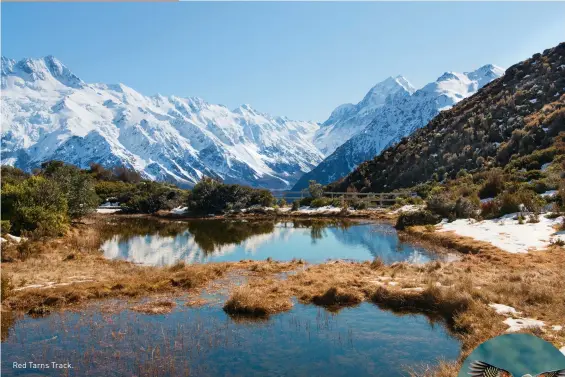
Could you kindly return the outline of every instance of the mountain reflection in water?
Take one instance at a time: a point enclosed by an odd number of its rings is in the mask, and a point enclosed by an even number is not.
[[[406,261],[412,263],[421,263],[442,257],[423,248],[401,242],[393,226],[383,224],[340,220],[260,221],[228,220],[194,220],[182,222],[167,222],[151,219],[123,219],[107,225],[103,231],[103,243],[101,247],[106,258],[121,259],[147,265],[171,265],[181,261],[188,263],[197,263],[227,261],[238,261],[244,259],[262,260],[269,258],[286,261],[297,257],[315,263],[333,259],[372,260],[377,256],[387,263]]]

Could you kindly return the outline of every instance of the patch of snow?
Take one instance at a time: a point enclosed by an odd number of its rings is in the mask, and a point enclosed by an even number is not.
[[[342,208],[338,207],[336,207],[329,205],[331,206],[324,206],[316,208],[313,208],[309,206],[303,206],[298,209],[298,212],[305,213],[310,213],[331,212],[340,212]]]
[[[103,214],[108,214],[120,212],[122,210],[119,208],[99,208],[95,211],[98,213]]]
[[[8,239],[17,243],[20,243],[22,241],[22,237],[15,236],[10,234],[6,234],[5,237],[9,238]]]
[[[539,195],[542,197],[552,197],[556,195],[557,195],[558,191],[556,190],[550,190],[545,192]]]
[[[529,100],[529,102],[533,104],[537,103],[537,99],[533,99]]]
[[[0,243],[8,242],[5,238],[1,237],[0,238]]]
[[[565,356],[565,346],[561,348],[560,347],[560,352],[564,354]]]
[[[489,198],[485,198],[480,200],[481,203],[488,203],[494,200],[494,198],[490,197]]]
[[[424,208],[426,206],[422,205],[415,205],[409,204],[411,205],[405,205],[401,207],[396,210],[392,211],[393,215],[394,214],[409,212],[414,212]]]
[[[188,207],[179,207],[181,206],[174,208],[171,211],[172,214],[181,215],[185,214],[188,210]]]
[[[540,170],[542,171],[546,171],[551,164],[551,162],[547,163],[545,163],[542,165]]]
[[[555,331],[561,331],[563,328],[563,326],[559,325],[554,325],[553,327],[552,325],[552,330]]]
[[[494,304],[489,304],[489,307],[493,308],[497,314],[502,314],[502,315],[506,314],[517,315],[521,314],[521,312],[519,312],[514,308],[506,305],[493,303]]]
[[[550,241],[560,239],[565,241],[565,232],[556,232],[554,227],[563,222],[563,216],[553,219],[548,219],[544,216],[541,216],[538,223],[528,223],[520,224],[516,218],[518,213],[503,216],[502,218],[479,221],[472,221],[465,219],[459,219],[449,223],[442,220],[441,227],[438,231],[451,231],[459,235],[473,238],[477,240],[487,242],[503,250],[513,253],[526,253],[530,250],[541,250],[546,248],[550,245]]]
[[[522,318],[516,319],[512,318],[508,318],[502,322],[506,324],[510,327],[505,332],[515,332],[520,331],[524,329],[531,328],[541,328],[546,325],[543,321],[527,318]]]
[[[118,202],[109,202],[109,201],[100,205],[99,207],[110,208],[118,208],[120,207],[120,203]]]

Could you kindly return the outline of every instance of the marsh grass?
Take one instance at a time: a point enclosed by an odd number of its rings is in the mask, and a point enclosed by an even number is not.
[[[74,227],[69,238],[33,243],[41,252],[27,259],[2,264],[2,276],[9,276],[14,288],[2,301],[3,308],[50,312],[52,308],[74,306],[92,299],[119,297],[137,297],[194,292],[209,284],[215,284],[230,274],[245,276],[243,285],[232,289],[223,309],[235,318],[267,318],[271,315],[291,309],[294,297],[300,302],[316,304],[335,311],[366,300],[396,313],[424,313],[431,318],[442,320],[462,343],[462,353],[459,362],[483,341],[505,332],[504,317],[493,312],[488,303],[499,303],[514,307],[526,317],[544,321],[547,328],[553,325],[562,325],[565,317],[565,254],[563,248],[555,245],[544,251],[525,254],[510,254],[486,243],[444,232],[432,232],[424,227],[412,227],[400,236],[419,240],[422,244],[438,246],[438,250],[458,250],[461,258],[450,263],[436,261],[420,265],[397,263],[388,266],[378,261],[356,262],[336,261],[311,266],[299,260],[288,262],[264,261],[248,261],[187,265],[180,263],[170,267],[142,267],[125,262],[105,260],[97,249],[96,223]],[[565,331],[548,331],[530,330],[560,348],[565,345]],[[429,369],[413,377],[449,376],[457,364],[441,363],[435,370]],[[24,288],[28,285],[57,283],[50,287]]]
[[[275,283],[268,288],[249,286],[244,286],[236,287],[231,293],[229,298],[225,303],[223,308],[225,312],[231,315],[236,316],[263,317],[267,317],[272,314],[278,313],[290,310],[293,304],[289,296],[279,295],[279,290]]]
[[[165,300],[160,300],[156,301],[148,302],[141,304],[137,305],[131,308],[131,310],[147,314],[167,314],[173,311],[176,305],[175,301]]]

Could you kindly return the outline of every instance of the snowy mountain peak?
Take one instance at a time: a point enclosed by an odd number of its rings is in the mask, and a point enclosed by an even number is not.
[[[229,183],[238,183],[261,187],[281,189],[289,188],[304,173],[321,161],[322,155],[312,143],[313,134],[319,127],[318,123],[295,121],[260,113],[247,104],[232,112],[226,106],[211,104],[198,97],[185,98],[176,96],[146,96],[123,84],[88,84],[83,82],[56,58],[50,56],[40,59],[24,59],[18,62],[2,57],[2,144],[1,155],[3,162],[29,171],[46,160],[58,159],[85,168],[93,161],[108,166],[123,165],[137,170],[146,178],[173,182],[187,186],[193,185],[204,175],[221,179]]]
[[[469,78],[478,82],[480,86],[483,86],[494,79],[500,77],[504,74],[505,70],[502,68],[492,64],[487,64],[474,71],[470,72],[466,72],[465,75]]]
[[[326,155],[330,154],[351,137],[359,132],[370,123],[378,109],[384,106],[395,98],[399,98],[403,96],[408,96],[414,93],[415,89],[405,77],[400,75],[393,77],[389,77],[373,86],[359,103],[355,104],[349,103],[343,104],[334,109],[329,118],[323,123],[321,128],[317,132],[314,138],[315,145]]]
[[[59,83],[65,86],[75,88],[81,88],[85,83],[73,73],[63,64],[53,56],[50,55],[42,58],[26,58],[16,62],[14,60],[2,57],[2,76],[12,75],[18,77],[23,80],[28,82],[43,81],[55,84]]]
[[[378,106],[382,106],[388,96],[393,95],[399,91],[405,91],[412,94],[415,90],[405,77],[399,76],[393,77],[391,76],[372,87],[363,99],[358,105],[358,107]]]
[[[243,104],[232,111],[235,113],[237,113],[243,115],[248,114],[253,115],[257,115],[261,114],[250,106],[252,105],[247,104]]]
[[[412,93],[407,92],[411,87],[404,87],[386,98],[384,105],[376,107],[374,111],[369,112],[370,117],[363,117],[357,106],[350,105],[334,110],[332,124],[325,125],[318,132],[326,137],[319,142],[315,139],[316,145],[332,140],[337,140],[341,143],[326,159],[310,172],[306,173],[292,189],[297,190],[307,187],[309,180],[313,179],[323,184],[327,184],[346,175],[362,162],[372,158],[388,146],[397,142],[403,137],[424,126],[441,111],[448,109],[463,99],[475,93],[482,87],[503,74],[503,70],[493,65],[485,65],[470,73],[445,72],[435,81]],[[387,79],[373,88],[385,89],[398,87],[402,82],[401,77]],[[351,127],[351,118],[357,124],[365,122],[363,128],[355,132],[353,136],[348,137],[344,130],[345,126]],[[337,117],[338,110],[345,115],[341,119]]]

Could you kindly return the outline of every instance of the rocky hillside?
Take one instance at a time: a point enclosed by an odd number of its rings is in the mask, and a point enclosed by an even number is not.
[[[441,180],[454,177],[463,169],[470,172],[485,170],[495,167],[502,167],[508,170],[543,170],[553,161],[561,161],[565,152],[565,42],[534,56],[507,69],[504,76],[491,82],[469,98],[463,100],[449,110],[443,111],[424,127],[386,149],[373,159],[362,163],[348,176],[330,185],[331,189],[338,191],[350,190],[364,192],[378,192],[413,186],[429,180]]]

